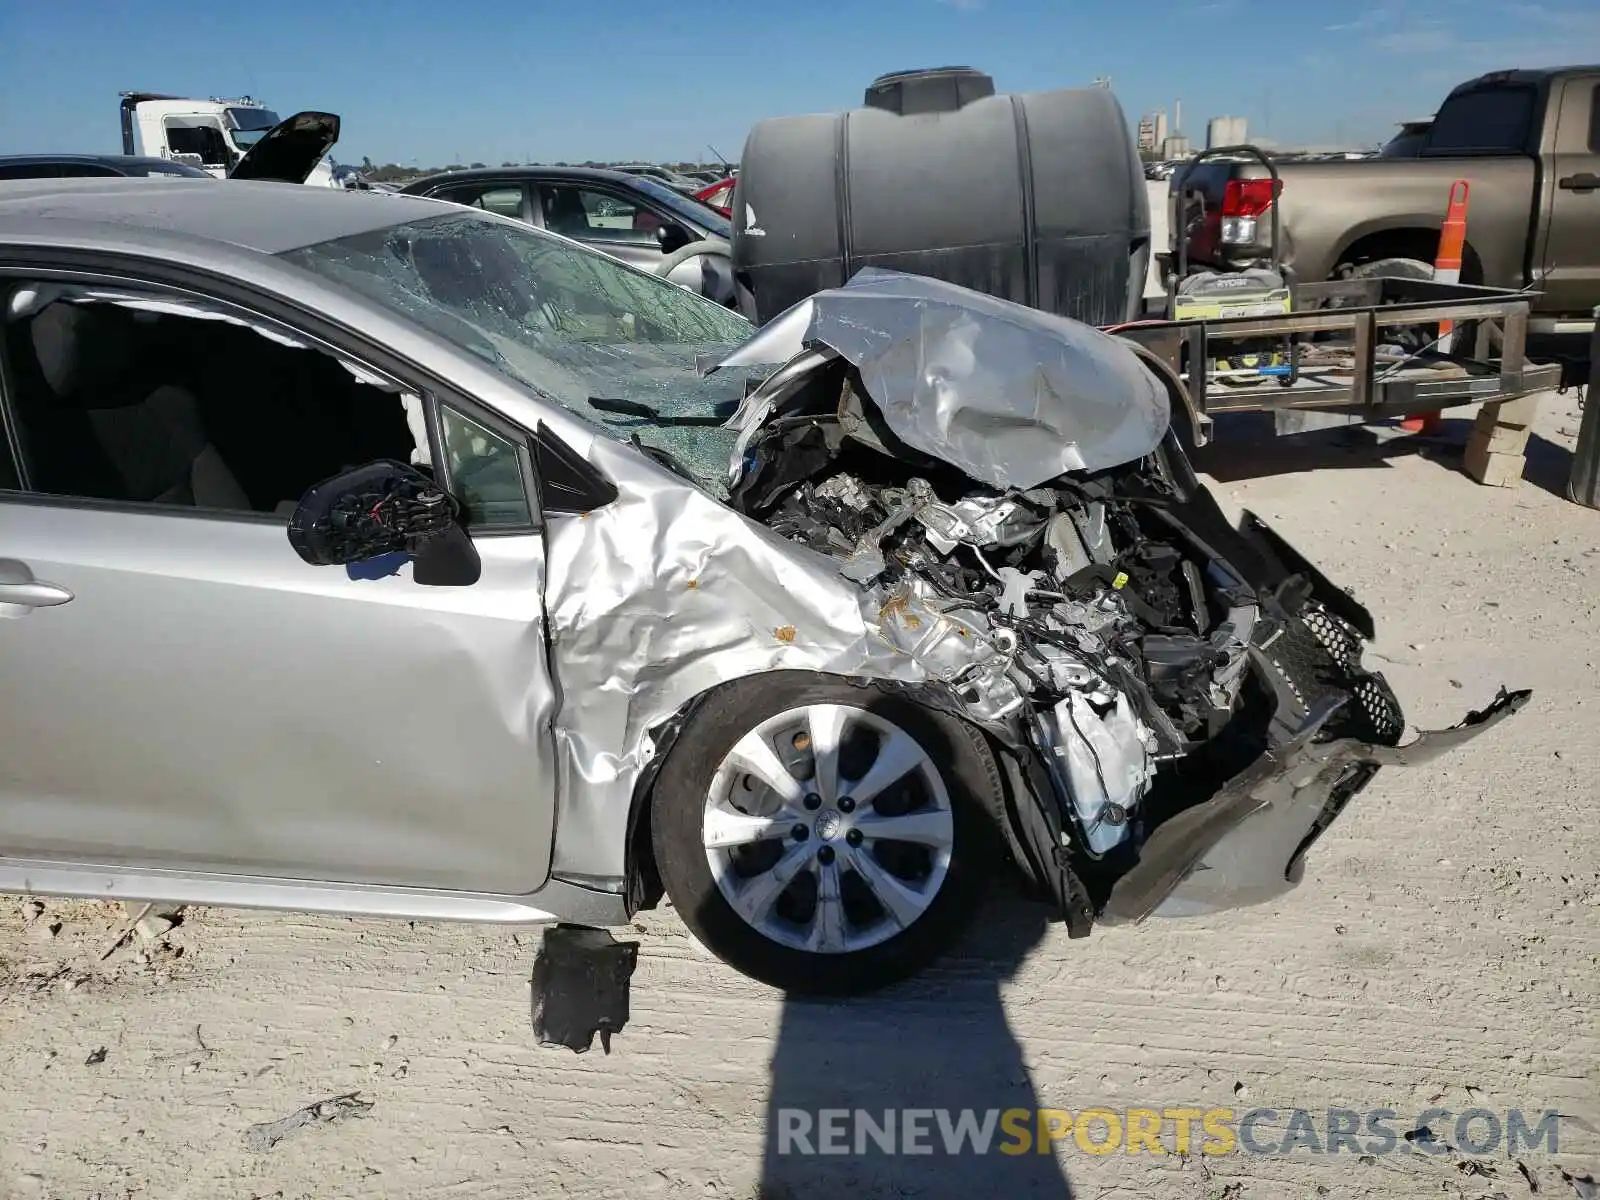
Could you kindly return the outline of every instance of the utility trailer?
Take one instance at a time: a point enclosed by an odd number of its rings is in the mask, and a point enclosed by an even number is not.
[[[1508,423],[1525,430],[1536,394],[1560,385],[1561,364],[1529,364],[1525,355],[1532,292],[1393,277],[1374,277],[1299,284],[1294,289],[1295,311],[1282,315],[1138,321],[1108,329],[1135,343],[1181,394],[1196,447],[1212,439],[1212,419],[1217,413],[1310,411],[1348,415],[1355,424],[1480,403],[1490,406],[1479,420],[1477,439],[1502,458],[1510,442],[1493,434]],[[1211,364],[1261,357],[1262,346],[1272,346],[1271,367],[1218,371]],[[1505,409],[1526,398],[1512,422],[1501,419]],[[1499,482],[1474,469],[1470,446],[1468,471],[1482,482]],[[1448,339],[1437,336],[1440,321],[1455,326]],[[1521,443],[1516,446],[1520,477]]]

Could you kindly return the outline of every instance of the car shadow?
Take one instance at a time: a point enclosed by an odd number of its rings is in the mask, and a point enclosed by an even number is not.
[[[791,991],[785,996],[772,1056],[758,1200],[806,1200],[819,1196],[874,1198],[998,1196],[1060,1200],[1074,1195],[1058,1156],[1070,1131],[1065,1114],[1048,1113],[1044,1153],[1038,1151],[1041,1101],[1007,1019],[1002,990],[1052,926],[1050,907],[1023,897],[1018,872],[1002,860],[999,848],[1011,844],[999,810],[983,796],[962,793],[979,766],[951,738],[957,719],[928,705],[930,720],[918,723],[916,737],[933,763],[948,765],[944,780],[954,803],[973,805],[950,869],[966,875],[956,886],[970,889],[960,930],[940,959],[908,979],[858,995],[837,997]],[[891,689],[865,688],[848,702],[900,723],[909,691],[886,704]],[[815,777],[816,763],[787,763],[802,786]],[[819,976],[819,992],[839,989],[839,976]]]
[[[1018,898],[994,896],[985,903],[954,951],[915,979],[867,996],[835,1001],[790,997],[784,1005],[771,1071],[760,1200],[792,1200],[827,1195],[852,1197],[952,1196],[1071,1197],[1073,1193],[1056,1153],[1037,1148],[1039,1098],[1004,1010],[1000,987],[1045,936],[1048,910]],[[980,1128],[992,1121],[987,1149],[976,1151],[971,1139],[947,1142],[946,1131],[959,1135],[963,1116]]]
[[[1423,458],[1445,470],[1461,473],[1473,419],[1445,415],[1436,434],[1408,434],[1391,427],[1346,426],[1275,437],[1271,414],[1237,414],[1216,421],[1215,440],[1206,447],[1189,452],[1196,470],[1223,484],[1321,470],[1386,468],[1396,459]],[[1572,459],[1571,449],[1531,432],[1526,450],[1524,481],[1565,500]]]

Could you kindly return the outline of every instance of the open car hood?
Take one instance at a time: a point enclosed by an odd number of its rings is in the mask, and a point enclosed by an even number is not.
[[[304,184],[315,167],[338,141],[341,120],[336,114],[305,110],[290,116],[271,129],[243,156],[230,173],[229,179],[271,181]]]
[[[1164,387],[1127,344],[1090,326],[922,276],[866,267],[843,287],[819,292],[776,317],[737,350],[710,367],[786,363],[807,348],[825,347],[852,363],[891,431],[910,447],[951,464],[975,480],[999,488],[1032,488],[1069,471],[1099,470],[1144,458],[1159,445],[1170,423],[1170,400]],[[741,431],[753,430],[769,415],[756,404],[735,417]]]

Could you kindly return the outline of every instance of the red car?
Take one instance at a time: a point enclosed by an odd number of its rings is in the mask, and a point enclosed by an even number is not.
[[[729,177],[707,186],[694,194],[694,198],[713,208],[726,217],[731,218],[734,187],[736,182],[735,178]]]

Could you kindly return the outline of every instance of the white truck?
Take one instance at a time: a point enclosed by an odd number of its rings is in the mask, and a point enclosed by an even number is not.
[[[313,116],[332,120],[332,138],[337,139],[337,119],[327,114],[297,114],[284,123],[276,112],[249,97],[197,99],[143,92],[121,92],[121,125],[123,154],[166,158],[194,165],[219,178],[229,177],[247,154],[275,128]],[[330,156],[324,151],[310,168],[304,183],[315,186],[343,187]]]

